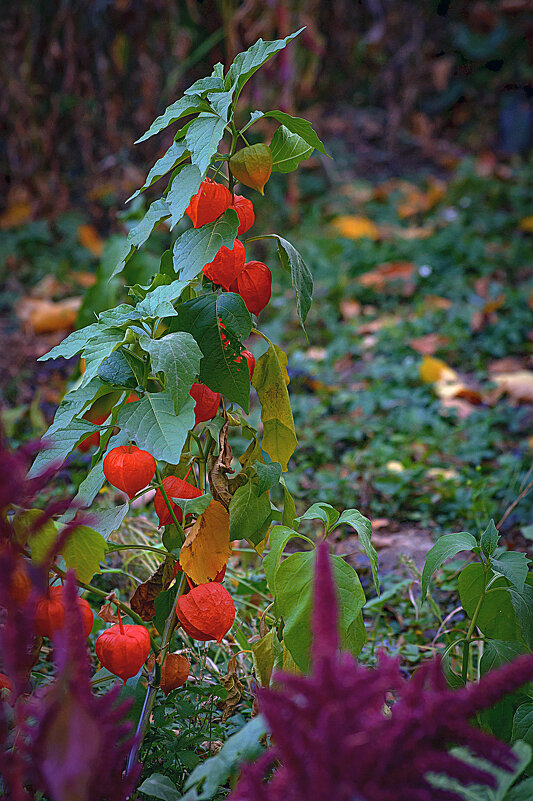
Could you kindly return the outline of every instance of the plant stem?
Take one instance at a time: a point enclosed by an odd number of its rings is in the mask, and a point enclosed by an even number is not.
[[[159,468],[156,463],[156,473],[157,483],[160,490],[163,496],[165,503],[173,521],[181,537],[182,543],[184,542],[185,538],[185,534],[183,528],[177,519],[173,504],[170,501],[167,492],[163,485],[163,482]]]
[[[477,621],[483,600],[485,599],[486,592],[487,568],[485,566],[483,589],[479,598],[467,632],[463,648],[462,671],[462,680],[466,686],[468,675],[469,653],[471,640]]]

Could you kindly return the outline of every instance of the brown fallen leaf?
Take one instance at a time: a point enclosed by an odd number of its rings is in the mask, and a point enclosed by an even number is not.
[[[44,299],[25,297],[20,300],[16,308],[17,315],[26,326],[36,334],[50,333],[70,329],[74,327],[78,311],[82,302],[82,297],[70,298],[56,302]]]
[[[346,320],[350,320],[361,315],[361,305],[359,301],[352,299],[345,299],[340,302],[340,309],[342,317]]]
[[[92,224],[83,224],[78,227],[78,239],[81,245],[90,251],[95,256],[100,257],[102,254],[104,245],[103,241]]]
[[[514,400],[520,402],[533,403],[533,371],[523,370],[510,373],[498,373],[493,376],[493,380],[501,390]]]
[[[437,350],[449,344],[450,340],[448,337],[440,335],[436,333],[433,333],[409,340],[409,346],[422,355],[432,356]]]
[[[447,298],[442,297],[435,295],[426,295],[423,300],[423,304],[425,308],[439,310],[437,309],[445,310],[449,309],[452,305],[452,301]]]
[[[367,287],[371,287],[379,290],[383,290],[387,284],[396,281],[406,281],[412,277],[414,270],[414,264],[411,262],[398,261],[400,262],[390,262],[384,263],[372,270],[365,273],[357,278],[357,282],[361,285]]]
[[[5,230],[15,227],[21,226],[31,220],[33,212],[31,204],[28,202],[20,201],[22,202],[15,202],[11,205],[9,205],[6,211],[0,215],[0,229]]]
[[[229,541],[229,513],[222,503],[212,500],[207,508],[191,527],[181,550],[179,561],[185,573],[197,584],[205,583],[214,579],[216,575],[227,562],[232,553]]]

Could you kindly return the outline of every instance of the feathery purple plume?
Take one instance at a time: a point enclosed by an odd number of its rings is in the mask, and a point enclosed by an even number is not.
[[[438,658],[427,663],[409,680],[402,679],[397,660],[381,656],[378,669],[369,669],[358,665],[350,654],[337,654],[337,610],[327,544],[318,548],[315,578],[313,665],[311,676],[280,675],[276,677],[278,689],[264,689],[259,692],[259,705],[271,728],[273,745],[254,763],[245,767],[236,789],[231,797],[232,801],[322,801],[329,798],[341,801],[458,801],[455,792],[432,787],[424,777],[430,772],[444,774],[457,779],[464,785],[474,783],[493,786],[495,781],[491,774],[454,757],[447,749],[459,745],[505,769],[512,769],[516,760],[508,745],[470,725],[469,721],[475,713],[489,707],[533,677],[533,655],[526,655],[484,677],[478,685],[458,690],[448,689]],[[392,691],[398,700],[389,711],[385,705],[387,694]]]

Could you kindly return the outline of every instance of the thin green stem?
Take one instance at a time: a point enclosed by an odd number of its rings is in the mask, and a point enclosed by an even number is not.
[[[164,549],[153,546],[140,544],[126,544],[116,545],[112,543],[114,547],[110,548],[106,551],[106,554],[124,550],[131,550],[136,549],[150,551],[158,554],[164,556],[169,552]]]
[[[483,582],[483,589],[478,600],[477,604],[471,619],[470,625],[467,632],[463,649],[462,672],[462,678],[465,686],[467,682],[469,659],[469,647],[481,608],[482,603],[486,595],[487,568],[485,566],[485,570]]]

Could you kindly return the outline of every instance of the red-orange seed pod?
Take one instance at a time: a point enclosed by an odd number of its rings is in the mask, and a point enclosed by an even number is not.
[[[213,640],[220,642],[226,633],[230,630],[235,618],[235,607],[232,597],[220,583],[214,582],[208,582],[197,586],[185,595],[179,597],[176,613],[181,624],[186,632],[195,639],[204,641]]]
[[[31,590],[31,582],[26,569],[25,562],[22,558],[17,558],[16,565],[9,578],[9,596],[12,601],[17,604],[23,604],[29,597]]]
[[[225,210],[231,206],[232,200],[231,192],[221,184],[206,178],[201,184],[197,194],[192,197],[186,212],[192,221],[194,228],[198,228],[205,224],[215,221]]]
[[[131,624],[123,624],[119,613],[119,624],[112,627],[103,632],[96,640],[96,653],[101,664],[111,672],[121,678],[124,682],[137,674],[149,655],[151,646],[149,633],[144,626]]]
[[[0,690],[3,689],[7,689],[11,691],[12,691],[13,687],[12,683],[8,676],[4,673],[0,673]]]
[[[236,278],[244,266],[245,260],[245,249],[243,244],[236,238],[233,249],[229,249],[224,246],[220,248],[212,262],[205,265],[203,269],[204,275],[211,281],[227,290]]]
[[[229,290],[235,292],[241,295],[249,312],[257,315],[265,308],[269,301],[271,296],[271,283],[272,277],[269,268],[264,264],[258,261],[250,261],[244,265],[244,267]]]
[[[151,481],[155,473],[155,462],[153,457],[150,453],[135,446],[130,445],[116,447],[109,452],[104,459],[103,464],[104,475],[111,484],[126,493],[131,500],[139,490],[144,489]]]
[[[57,630],[62,628],[64,621],[65,604],[64,599],[64,587],[55,587],[50,589],[49,595],[42,598],[36,603],[34,629],[37,636],[45,636],[52,638]],[[92,629],[94,620],[92,611],[88,602],[84,599],[78,597],[77,601],[79,610],[81,615],[85,638],[89,635]]]
[[[242,195],[235,195],[231,208],[235,209],[238,215],[240,225],[237,232],[239,236],[248,231],[253,226],[255,219],[252,202]]]
[[[162,483],[169,499],[176,498],[188,499],[198,497],[204,493],[198,488],[193,486],[183,479],[173,476],[167,476]],[[162,493],[158,488],[154,500],[154,507],[159,520],[159,527],[171,524],[173,520]],[[177,519],[181,524],[183,515],[180,507],[176,504],[172,504]]]
[[[220,393],[215,393],[204,384],[194,383],[191,388],[189,395],[197,402],[194,409],[195,415],[195,425],[213,419],[217,413],[221,398]]]
[[[160,685],[164,694],[168,695],[171,691],[180,687],[185,683],[189,675],[190,669],[190,664],[187,658],[181,654],[170,653],[166,656],[161,669],[161,678]]]
[[[96,431],[78,444],[77,448],[80,452],[84,453],[88,451],[93,447],[98,447],[100,443],[100,432]],[[89,417],[89,412],[83,415],[83,418],[98,425],[103,424],[108,419],[109,415],[100,415],[94,418]]]

